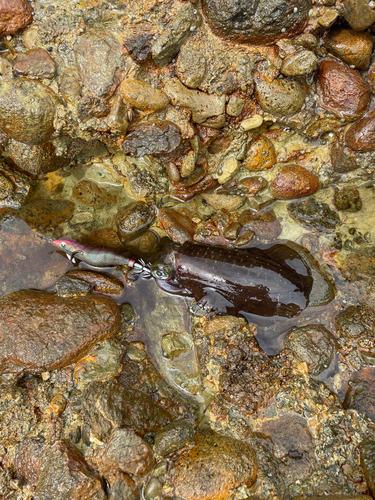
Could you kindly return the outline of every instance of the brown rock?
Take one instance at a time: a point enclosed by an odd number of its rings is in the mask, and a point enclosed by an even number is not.
[[[304,103],[306,95],[306,85],[296,80],[290,78],[276,79],[270,82],[258,76],[255,79],[256,83],[255,96],[260,106],[268,113],[278,116],[288,116],[297,113],[302,107]]]
[[[187,217],[172,209],[159,209],[158,214],[158,218],[164,229],[173,242],[180,244],[182,244],[188,241],[193,241],[193,237],[195,232],[195,224]]]
[[[345,135],[345,141],[348,146],[352,149],[356,151],[371,151],[375,150],[375,117],[373,113],[370,116],[362,118],[349,127]]]
[[[31,23],[33,19],[31,5],[25,0],[0,0],[0,34],[1,36],[15,33],[20,29]]]
[[[271,141],[265,136],[261,134],[254,142],[251,146],[243,165],[252,171],[257,171],[266,170],[272,168],[275,164],[277,159],[275,150],[273,145]]]
[[[99,475],[92,466],[87,463],[79,451],[69,443],[65,441],[58,441],[46,450],[42,457],[38,480],[34,495],[34,500],[47,500],[52,498],[55,500],[91,500],[94,498],[105,498],[105,494],[102,486],[102,481]]]
[[[169,154],[175,151],[180,146],[182,138],[180,128],[172,122],[166,121],[161,122],[149,122],[136,125],[134,129],[128,133],[122,145],[122,148],[125,153],[129,155],[138,157],[148,155],[160,155]]]
[[[46,50],[37,48],[38,49],[33,49],[23,54],[18,55],[13,70],[21,76],[27,76],[37,78],[43,78],[52,79],[55,75],[55,62]]]
[[[260,239],[265,241],[275,239],[281,234],[282,228],[279,220],[272,209],[264,213],[257,214],[250,210],[244,210],[239,217],[239,221],[245,230],[249,230],[254,232]]]
[[[313,194],[319,190],[320,184],[318,177],[313,173],[301,166],[293,164],[291,164],[281,168],[270,184],[270,190],[273,196],[277,199],[290,199],[299,198]]]
[[[151,448],[143,439],[130,430],[124,429],[115,429],[111,435],[106,448],[102,457],[101,470],[104,472],[109,472],[114,470],[118,470],[142,477],[149,473],[152,469],[154,464],[154,460]]]
[[[343,188],[336,188],[334,195],[334,202],[335,206],[338,210],[342,210],[350,212],[356,212],[362,209],[362,201],[358,189],[353,187],[345,187]]]
[[[155,210],[153,206],[141,201],[132,203],[119,211],[116,217],[116,224],[119,237],[123,242],[134,240],[145,230],[151,225],[155,217]]]
[[[360,166],[357,164],[356,153],[352,150],[343,146],[342,144],[334,142],[332,145],[330,153],[331,162],[333,170],[340,173],[345,173],[354,170]]]
[[[373,36],[367,32],[357,32],[350,29],[342,28],[329,33],[324,42],[324,46],[328,49],[330,53],[339,58],[345,63],[349,65],[354,65],[357,70],[365,70],[369,67],[373,44]]]
[[[360,443],[359,447],[360,451],[360,458],[361,464],[366,480],[369,489],[373,498],[375,495],[375,441],[372,439],[368,439]]]
[[[98,341],[103,340],[117,333],[121,326],[120,312],[115,302],[108,298],[96,295],[90,295],[74,298],[63,298],[48,292],[41,292],[30,290],[11,293],[0,300],[0,370],[5,373],[22,371],[26,369],[32,372],[42,372],[65,367],[75,362],[86,354]]]
[[[72,103],[80,97],[82,89],[82,85],[78,71],[73,67],[66,68],[61,77],[60,85],[61,93],[65,101]]]
[[[140,496],[139,488],[137,486],[134,480],[127,474],[120,472],[116,474],[114,482],[111,489],[111,493],[110,500],[139,500]]]
[[[196,442],[195,447],[188,451],[182,452],[176,462],[171,474],[175,495],[184,500],[224,500],[241,484],[246,484],[249,488],[254,484],[257,473],[257,464],[255,452],[247,443],[206,430],[196,434]]]
[[[105,273],[86,270],[76,268],[78,269],[73,269],[64,276],[72,277],[84,281],[93,285],[94,287],[94,291],[101,293],[113,295],[120,295],[122,292],[124,287],[122,282],[118,279],[113,276],[109,275]]]
[[[125,79],[121,85],[120,91],[124,99],[133,107],[140,110],[150,112],[163,110],[168,104],[169,100],[166,94],[162,91],[153,87],[148,83],[140,80],[130,79]]]
[[[116,202],[117,196],[111,194],[104,188],[99,187],[98,185],[91,181],[87,180],[80,180],[74,187],[72,191],[73,197],[78,201],[83,204],[87,206],[93,207],[96,209],[100,209],[113,206]]]
[[[356,31],[362,31],[366,29],[370,26],[375,22],[375,12],[371,8],[366,0],[345,0],[344,3],[345,9],[344,16],[346,20],[349,24],[352,29]]]
[[[26,222],[31,227],[38,230],[51,229],[66,221],[68,219],[73,215],[75,204],[69,201],[64,201],[48,199],[36,199],[24,205],[16,212],[16,216]]]
[[[369,419],[375,422],[375,368],[373,367],[367,366],[354,374],[344,400],[344,409],[352,408],[364,413]]]
[[[38,471],[40,466],[41,460],[45,445],[42,439],[25,439],[17,448],[14,463],[16,472],[29,487],[35,488],[38,478]]]
[[[353,70],[333,60],[325,59],[319,65],[317,71],[317,90],[319,97],[321,107],[333,113],[341,118],[356,119],[360,118],[368,108],[370,99],[370,90],[364,78],[355,70]]]
[[[318,59],[314,53],[314,52],[307,50],[301,50],[285,58],[281,70],[282,74],[289,76],[298,76],[307,74],[312,73],[315,69],[318,62]]]

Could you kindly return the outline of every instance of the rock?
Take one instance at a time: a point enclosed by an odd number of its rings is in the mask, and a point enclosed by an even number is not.
[[[150,58],[151,54],[151,50],[152,42],[155,34],[151,31],[149,23],[137,23],[132,31],[127,34],[126,38],[123,43],[126,50],[132,59],[137,63],[142,64]]]
[[[240,126],[241,130],[246,132],[260,127],[263,123],[263,118],[261,115],[255,114],[250,118],[243,120],[240,124]]]
[[[256,81],[255,96],[260,106],[268,113],[278,116],[288,116],[297,113],[302,107],[304,103],[306,95],[306,86],[298,81],[291,79],[284,78],[282,79],[276,79],[270,82],[257,76],[254,81]]]
[[[141,201],[132,203],[124,208],[120,209],[116,217],[116,224],[119,237],[123,242],[134,240],[145,230],[151,225],[155,217],[155,209],[150,205],[144,202]]]
[[[335,319],[336,330],[339,336],[342,336],[348,339],[359,339],[366,336],[366,332],[372,335],[375,331],[375,312],[365,304],[361,303],[356,306],[353,305],[349,306],[343,311],[338,314]]]
[[[307,227],[316,229],[320,231],[327,232],[334,231],[341,222],[339,215],[333,210],[330,207],[327,203],[319,202],[314,198],[309,198],[309,199],[298,202],[288,204],[287,209],[289,214],[293,219]]]
[[[6,373],[19,372],[25,370],[38,373],[65,367],[75,362],[86,354],[96,343],[117,333],[121,326],[120,312],[115,302],[108,298],[95,295],[73,298],[62,298],[48,292],[42,292],[30,290],[26,290],[18,292],[11,293],[0,300],[0,336],[1,340],[0,367],[1,372]]]
[[[363,151],[363,152],[375,150],[375,117],[372,112],[368,117],[365,117],[357,121],[348,128],[345,135],[345,141],[347,145],[352,149],[356,151]]]
[[[43,78],[52,79],[55,75],[55,70],[56,70],[54,61],[45,49],[33,49],[25,53],[18,55],[13,70],[21,76],[25,76],[43,79]]]
[[[280,222],[273,211],[274,210],[270,210],[264,213],[257,214],[250,210],[244,210],[239,217],[239,221],[245,230],[252,231],[255,233],[260,240],[266,241],[275,239],[281,234],[282,230]]]
[[[86,206],[92,207],[96,209],[101,209],[110,207],[114,205],[117,200],[117,196],[111,194],[104,188],[99,187],[96,183],[88,180],[81,180],[73,187],[72,194],[75,199]]]
[[[105,381],[112,377],[117,376],[121,370],[121,359],[122,355],[121,348],[115,341],[108,341],[103,344],[96,346],[90,351],[89,355],[83,358],[75,365],[74,372],[74,379],[77,384],[86,384],[93,381]]]
[[[64,201],[48,199],[35,199],[25,204],[15,213],[16,217],[24,220],[29,226],[40,231],[41,230],[53,229],[70,218],[73,215],[75,204],[69,201]]]
[[[360,458],[361,466],[365,476],[368,487],[373,498],[375,494],[375,464],[374,460],[375,454],[375,441],[372,439],[367,439],[361,442],[359,446],[360,454]]]
[[[249,197],[250,197],[256,194],[260,191],[267,187],[267,181],[263,177],[259,176],[253,176],[247,177],[241,179],[241,180],[238,184],[239,190]]]
[[[159,37],[152,45],[152,55],[154,63],[161,67],[167,65],[173,56],[178,52],[180,48],[196,28],[200,26],[202,22],[202,18],[197,9],[188,1],[177,13],[175,16],[162,31]]]
[[[124,99],[133,107],[140,110],[148,112],[159,111],[165,108],[169,102],[167,95],[162,91],[152,86],[148,83],[140,80],[130,79],[126,79],[121,83],[120,91]]]
[[[57,280],[56,284],[57,292],[60,297],[64,297],[81,296],[89,294],[93,291],[93,285],[77,279],[71,278],[65,275]]]
[[[149,122],[136,125],[127,135],[122,144],[122,149],[126,154],[137,157],[148,155],[161,155],[173,153],[180,145],[182,140],[180,128],[171,122],[167,121],[161,121],[157,122]]]
[[[129,111],[128,107],[124,102],[120,95],[116,95],[111,103],[111,108],[109,113],[107,117],[107,123],[109,126],[112,133],[118,135],[124,135],[128,128],[129,124]]]
[[[238,3],[233,0],[227,0],[225,6],[218,0],[204,0],[203,5],[205,15],[211,28],[218,36],[241,42],[257,45],[269,45],[281,38],[291,38],[301,32],[307,19],[311,4],[310,0],[294,0],[290,2],[283,2],[279,0],[261,0],[257,2]]]
[[[42,439],[25,439],[17,448],[14,463],[15,469],[17,473],[28,486],[32,488],[35,488],[38,478],[38,472],[40,467],[41,459],[44,450],[45,444]]]
[[[299,362],[306,362],[307,364],[310,376],[314,377],[318,376],[330,366],[336,352],[336,341],[331,332],[321,325],[320,324],[309,325],[291,330],[284,339],[284,347],[292,350]]]
[[[104,473],[116,470],[129,473],[141,477],[147,475],[152,469],[154,465],[154,460],[151,448],[144,440],[131,431],[126,429],[117,429],[112,432],[101,460],[100,468]]]
[[[245,105],[245,101],[243,99],[236,96],[232,96],[229,100],[226,106],[226,112],[229,116],[234,117],[236,117],[240,115],[243,110]]]
[[[65,101],[72,104],[81,96],[82,87],[82,83],[78,71],[73,67],[67,67],[64,71],[61,77],[60,86],[61,93]]]
[[[287,76],[298,76],[307,74],[312,73],[315,69],[318,63],[318,59],[315,54],[311,51],[307,50],[302,50],[291,55],[286,57],[283,62],[281,69],[281,73]]]
[[[257,473],[257,464],[255,452],[248,443],[218,434],[210,430],[197,432],[195,447],[180,454],[171,473],[171,481],[174,488],[174,495],[184,500],[224,500],[241,484],[251,487],[255,481]]]
[[[67,404],[67,400],[65,398],[62,393],[57,393],[52,399],[50,403],[50,408],[49,408],[54,414],[59,416],[63,413],[65,409]]]
[[[84,122],[92,118],[100,118],[105,117],[109,114],[110,110],[110,105],[105,99],[97,97],[86,95],[79,100],[78,105],[78,114],[79,120]]]
[[[375,12],[371,8],[369,4],[366,0],[345,0],[344,5],[345,7],[344,16],[346,20],[352,29],[356,31],[362,31],[366,29],[370,26],[375,22]]]
[[[239,161],[232,157],[230,157],[225,159],[223,163],[219,166],[215,175],[217,179],[220,184],[224,184],[230,180],[235,174],[239,168]]]
[[[165,456],[175,451],[176,451],[193,442],[194,432],[193,426],[185,420],[176,420],[159,431],[154,434],[154,447],[156,455]]]
[[[195,232],[195,224],[187,217],[172,209],[161,208],[158,212],[158,217],[161,224],[163,228],[174,243],[182,244],[188,241],[193,241],[193,237]]]
[[[40,82],[28,80],[23,78],[10,79],[2,78],[0,82],[0,130],[12,138],[23,143],[30,144],[36,144],[47,141],[51,136],[54,130],[53,122],[58,99],[54,92]]]
[[[105,494],[102,486],[102,481],[99,475],[92,466],[87,463],[79,451],[72,445],[65,441],[57,441],[45,451],[41,459],[38,482],[33,496],[35,500],[47,500],[52,498],[55,500],[91,500],[94,498],[105,498]]]
[[[356,212],[362,209],[362,201],[359,192],[357,188],[349,187],[344,188],[340,189],[339,188],[335,189],[334,200],[335,207],[340,210],[351,212]]]
[[[14,162],[18,169],[31,175],[31,176],[35,176],[57,170],[68,165],[70,159],[56,155],[56,151],[54,145],[50,142],[45,142],[41,144],[30,145],[10,139],[6,146],[3,154]]]
[[[33,19],[31,5],[25,0],[0,0],[0,36],[12,34],[23,28],[27,25],[31,23]]]
[[[86,386],[82,396],[82,409],[84,414],[90,425],[91,432],[101,440],[107,439],[109,433],[118,427],[127,427],[142,435],[148,432],[155,432],[159,430],[169,423],[171,418],[167,411],[157,405],[149,395],[140,391],[127,388],[119,384],[111,383],[92,382]]]
[[[329,28],[334,25],[339,16],[338,12],[334,9],[326,8],[322,16],[320,16],[317,20],[319,25],[323,27],[324,28]]]
[[[373,44],[373,36],[367,32],[358,32],[345,28],[341,28],[330,32],[324,41],[324,45],[332,55],[336,56],[349,66],[354,65],[355,68],[362,71],[368,69],[370,62]]]
[[[90,271],[89,270],[76,268],[71,270],[65,274],[66,277],[73,278],[77,280],[80,280],[92,285],[95,292],[107,294],[112,295],[119,295],[123,292],[124,286],[121,280],[118,279],[111,275],[102,272]]]
[[[348,388],[343,405],[345,409],[351,408],[363,413],[371,420],[375,423],[375,368],[368,366],[356,372],[350,382],[349,388]]]
[[[162,487],[163,485],[160,480],[155,477],[152,477],[148,483],[146,488],[145,489],[144,493],[145,499],[160,498],[162,491]]]
[[[192,113],[192,117],[193,121],[200,124],[213,117],[224,115],[225,111],[225,96],[210,95],[196,90],[187,89],[177,78],[173,79],[169,79],[164,82],[164,88],[171,101],[174,106],[180,106],[188,108]]]
[[[333,113],[340,118],[357,119],[363,115],[369,106],[370,96],[370,90],[364,78],[355,70],[353,70],[333,60],[325,59],[319,65],[317,71],[317,90],[319,97],[319,102],[321,107]]]
[[[15,189],[15,187],[12,182],[7,176],[0,172],[0,204],[2,205],[3,200],[5,200],[11,198],[13,193]]]
[[[246,198],[242,196],[235,196],[228,194],[221,194],[212,192],[214,193],[202,193],[202,198],[216,210],[225,210],[229,212],[233,212],[242,206]]]
[[[330,157],[333,170],[336,172],[343,173],[349,172],[358,168],[359,166],[357,163],[357,156],[355,152],[341,144],[336,142],[332,144],[330,153]],[[374,149],[375,147],[375,139],[374,141]]]
[[[127,474],[120,472],[118,472],[115,477],[111,490],[111,495],[108,500],[139,500],[140,496],[139,489],[133,479]]]
[[[181,355],[191,351],[193,345],[190,336],[183,334],[185,333],[171,331],[162,336],[161,343],[161,348],[163,353],[163,357],[167,359],[173,359],[177,358]]]
[[[291,42],[294,45],[298,47],[302,47],[306,49],[311,50],[316,49],[319,44],[317,37],[310,33],[302,33],[302,34],[295,37]]]
[[[198,87],[202,81],[204,77],[206,70],[206,59],[203,54],[193,50],[185,49],[187,50],[181,50],[179,53],[176,64],[176,72],[178,77],[183,84],[190,88],[194,89]]]
[[[260,134],[256,140],[252,144],[242,165],[252,171],[257,171],[266,170],[272,168],[276,164],[277,158],[276,154],[275,149],[272,142],[267,137],[262,134]]]
[[[318,177],[313,173],[301,166],[293,164],[291,164],[280,168],[278,173],[270,183],[270,190],[272,195],[277,199],[288,199],[299,198],[311,195],[318,191],[320,187],[320,183]]]
[[[123,66],[120,54],[120,47],[117,41],[109,36],[103,37],[93,33],[86,33],[78,38],[74,46],[75,57],[78,69],[84,86],[96,97],[107,97],[115,80],[115,72]]]

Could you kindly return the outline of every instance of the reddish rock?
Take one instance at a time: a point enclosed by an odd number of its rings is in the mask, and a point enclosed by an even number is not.
[[[345,141],[348,146],[352,149],[356,151],[371,151],[375,150],[375,116],[373,113],[369,116],[361,119],[355,122],[346,132],[345,137]]]
[[[139,500],[140,496],[140,492],[138,487],[134,480],[126,473],[120,472],[116,474],[111,490],[110,500]]]
[[[25,0],[0,0],[0,35],[6,35],[15,33],[20,29],[31,23],[33,19],[31,5]]]
[[[101,293],[115,295],[120,295],[122,292],[124,287],[122,282],[118,279],[113,276],[109,275],[105,273],[92,271],[77,268],[72,270],[65,274],[65,276],[81,280],[91,284],[94,286],[94,291]]]
[[[243,165],[245,167],[252,171],[257,171],[266,170],[271,168],[275,165],[276,161],[276,153],[273,145],[271,141],[265,136],[261,134],[254,142],[251,146]]]
[[[96,470],[88,464],[79,451],[69,443],[65,441],[58,441],[47,449],[42,458],[37,485],[33,497],[36,500],[45,500],[49,499],[60,500],[91,500],[94,498],[105,498],[106,496],[103,489],[102,480]]]
[[[67,366],[75,362],[88,353],[91,348],[99,341],[104,340],[117,333],[121,326],[121,318],[118,306],[112,299],[93,294],[74,298],[65,298],[59,297],[52,293],[32,290],[25,290],[18,292],[11,293],[0,300],[0,371],[4,373],[20,372],[25,369],[32,372],[40,372],[52,370]]]
[[[40,466],[41,460],[45,445],[42,439],[25,439],[17,448],[14,463],[15,469],[17,473],[29,487],[35,488],[38,478],[38,471]]]
[[[351,384],[345,396],[344,405],[345,408],[352,408],[364,413],[369,419],[375,422],[375,368],[368,366],[355,373],[351,382]]]
[[[343,27],[342,29],[334,30],[328,35],[324,42],[324,46],[328,49],[330,53],[338,57],[345,63],[349,65],[354,65],[356,69],[365,70],[369,67],[373,44],[373,36],[367,32],[357,32]]]
[[[55,73],[55,62],[45,49],[36,48],[31,50],[26,53],[18,55],[13,70],[20,75],[25,76],[29,76],[37,78],[46,78],[50,79],[54,77]]]
[[[153,206],[142,201],[138,201],[130,204],[127,206],[119,210],[116,217],[116,225],[119,238],[124,242],[131,241],[135,239],[151,225],[155,217],[155,210]]]
[[[290,164],[280,169],[277,175],[270,184],[270,190],[273,196],[277,199],[290,199],[299,198],[313,194],[319,190],[320,184],[318,177],[313,173],[301,166],[294,164]]]
[[[317,90],[320,100],[320,106],[341,118],[356,119],[360,118],[368,108],[370,100],[370,91],[366,82],[359,72],[348,67],[333,60],[325,59],[319,65],[317,71]]]
[[[195,224],[187,217],[172,209],[160,209],[158,213],[158,217],[164,229],[173,242],[180,244],[182,244],[188,241],[193,241],[193,237],[195,232]]]
[[[184,500],[223,500],[228,498],[233,491],[243,483],[249,488],[254,484],[257,473],[257,464],[255,452],[248,443],[218,434],[210,430],[197,432],[195,447],[180,454],[171,473],[171,480],[176,496]]]
[[[341,144],[337,143],[333,143],[330,153],[331,162],[333,170],[340,173],[345,173],[354,170],[360,166],[357,163],[357,157],[356,153],[349,148],[345,147]]]
[[[239,218],[240,223],[246,231],[253,231],[257,236],[259,238],[266,241],[275,239],[281,234],[282,230],[280,222],[272,209],[264,213],[258,214],[255,213],[250,210],[244,210],[241,214]]]
[[[109,472],[116,470],[133,474],[139,477],[143,477],[151,471],[154,465],[154,460],[151,448],[144,440],[133,432],[127,429],[116,429],[110,437],[102,458],[101,469],[104,472]]]

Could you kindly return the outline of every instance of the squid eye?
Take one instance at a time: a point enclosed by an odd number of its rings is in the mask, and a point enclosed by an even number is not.
[[[159,269],[152,272],[153,277],[156,277],[154,278],[164,280],[168,279],[169,276],[168,273],[162,270]]]

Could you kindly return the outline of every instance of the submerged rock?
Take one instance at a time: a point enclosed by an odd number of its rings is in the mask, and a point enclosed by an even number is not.
[[[302,107],[305,100],[307,89],[303,83],[289,78],[280,79],[276,79],[271,82],[268,81],[259,77],[256,77],[256,83],[255,96],[262,109],[268,113],[283,117],[292,115],[298,112]]]
[[[182,140],[180,128],[172,122],[166,121],[161,121],[163,122],[143,123],[135,126],[128,134],[122,144],[122,148],[125,153],[132,156],[139,157],[147,155],[160,155],[173,153],[180,145]]]
[[[27,0],[0,0],[0,36],[16,33],[16,32],[32,22],[33,18],[32,13],[32,9]]]
[[[314,198],[309,198],[309,199],[298,202],[288,204],[287,209],[292,218],[305,226],[320,230],[320,231],[329,232],[334,230],[341,222],[340,218],[337,212],[331,209],[327,203],[319,202]]]
[[[270,184],[270,190],[273,196],[277,199],[288,199],[299,198],[311,195],[318,191],[320,187],[319,178],[313,173],[301,166],[293,164],[289,164],[280,168],[278,173]]]
[[[120,240],[125,242],[134,240],[151,225],[155,217],[155,210],[152,205],[150,205],[142,201],[135,202],[119,210],[116,217],[116,222],[117,230]]]
[[[43,78],[52,79],[55,75],[55,71],[56,69],[54,61],[45,49],[32,49],[26,53],[18,55],[16,62],[13,68],[15,72],[22,76],[28,76],[34,78]]]

